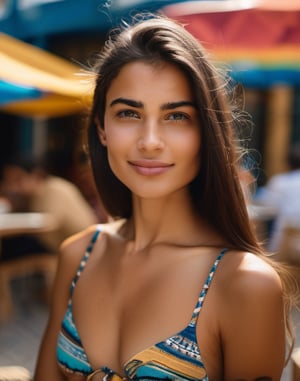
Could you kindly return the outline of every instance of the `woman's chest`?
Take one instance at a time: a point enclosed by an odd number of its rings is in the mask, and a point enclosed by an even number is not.
[[[94,369],[101,366],[106,365],[122,374],[124,364],[136,354],[180,332],[189,324],[202,292],[202,287],[209,272],[209,261],[200,260],[195,256],[182,262],[178,256],[176,261],[144,261],[137,259],[123,263],[112,262],[104,263],[100,266],[95,264],[86,268],[76,286],[73,297],[73,310],[74,320],[88,358]]]

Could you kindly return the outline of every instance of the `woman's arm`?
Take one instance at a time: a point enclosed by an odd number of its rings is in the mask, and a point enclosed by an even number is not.
[[[244,381],[264,380],[280,381],[285,359],[285,328],[283,299],[281,282],[275,270],[261,259],[251,254],[246,254],[244,259],[239,265],[226,288],[222,305],[223,316],[220,316],[222,343],[224,358],[224,381]]]

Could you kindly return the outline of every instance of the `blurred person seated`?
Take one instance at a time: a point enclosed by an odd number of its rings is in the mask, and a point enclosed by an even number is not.
[[[282,242],[284,229],[289,228],[300,228],[300,146],[300,141],[290,146],[287,158],[289,169],[287,172],[274,175],[268,181],[265,186],[259,188],[255,197],[255,203],[259,205],[263,205],[274,209],[274,220],[269,235],[268,249],[272,251],[278,251]]]
[[[38,161],[30,157],[12,157],[2,164],[1,172],[0,195],[9,201],[11,212],[32,212],[47,213],[51,214],[55,221],[56,229],[52,231],[41,233],[36,236],[26,235],[3,238],[2,242],[1,259],[3,260],[22,255],[44,252],[57,252],[60,245],[63,240],[98,221],[96,215],[88,202],[77,187],[71,182],[63,178],[51,175],[45,169],[47,166],[45,161]]]

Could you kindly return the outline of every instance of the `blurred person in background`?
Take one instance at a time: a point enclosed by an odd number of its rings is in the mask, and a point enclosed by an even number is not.
[[[53,218],[56,228],[52,231],[41,233],[37,237],[28,235],[5,238],[2,241],[2,249],[1,258],[6,259],[25,254],[32,254],[38,252],[57,252],[62,241],[71,235],[98,221],[95,213],[92,208],[76,186],[69,181],[63,178],[51,175],[46,171],[47,165],[44,160],[39,161],[31,157],[15,156],[5,161],[1,167],[0,195],[8,201],[10,205],[10,211],[15,212],[28,212],[49,213]]]
[[[269,232],[268,246],[269,250],[276,252],[280,247],[282,241],[284,229],[288,227],[293,227],[300,228],[300,141],[290,146],[287,157],[287,161],[289,169],[287,172],[274,175],[268,181],[265,186],[259,188],[255,197],[255,203],[261,205],[269,207],[273,209],[274,217],[271,228]]]

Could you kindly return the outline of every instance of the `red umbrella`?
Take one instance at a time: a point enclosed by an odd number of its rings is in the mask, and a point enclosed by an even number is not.
[[[190,1],[176,4],[165,7],[164,11],[168,16],[177,19],[186,24],[186,28],[201,41],[207,48],[213,52],[217,59],[230,63],[233,69],[233,75],[239,79],[247,85],[263,86],[280,82],[296,84],[300,84],[300,0],[290,0],[283,3],[276,0],[263,0],[252,2],[216,0],[214,1]]]

